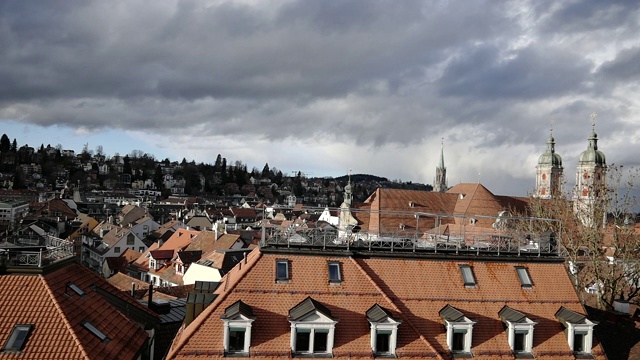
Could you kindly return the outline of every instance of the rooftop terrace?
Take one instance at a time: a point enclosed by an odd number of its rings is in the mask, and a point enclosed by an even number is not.
[[[39,272],[44,268],[74,258],[73,248],[73,244],[69,241],[48,235],[44,235],[44,246],[22,246],[7,242],[0,243],[0,267],[9,272]]]
[[[310,249],[412,253],[423,254],[493,256],[560,257],[559,239],[553,230],[561,226],[558,220],[527,217],[512,217],[504,215],[498,217],[440,214],[380,211],[373,214],[354,213],[357,218],[370,217],[384,217],[397,219],[398,226],[392,228],[379,225],[375,226],[375,232],[361,228],[361,224],[344,228],[326,227],[308,227],[294,224],[286,228],[278,227],[264,227],[261,246],[280,249],[285,248],[303,248]]]

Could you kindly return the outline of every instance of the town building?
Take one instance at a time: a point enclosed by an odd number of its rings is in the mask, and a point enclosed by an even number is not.
[[[594,323],[586,315],[555,245],[541,242],[539,235],[503,231],[503,237],[484,238],[485,247],[480,248],[475,234],[471,230],[453,247],[445,243],[438,243],[433,247],[406,246],[405,238],[350,239],[347,243],[338,241],[338,231],[315,230],[294,237],[285,233],[267,233],[264,241],[220,280],[220,284],[209,294],[208,306],[192,304],[195,316],[189,317],[190,305],[187,301],[187,317],[168,354],[168,359],[218,358],[233,356],[259,358],[294,357],[369,358],[379,357],[448,359],[452,357],[569,359],[582,358],[606,359],[602,349],[593,333]],[[531,239],[536,239],[539,250],[530,252]]]
[[[77,263],[73,253],[72,244],[63,239],[48,237],[45,246],[1,248],[3,255],[0,259],[0,287],[3,291],[0,307],[2,318],[0,322],[0,342],[3,346],[0,352],[0,359],[22,358],[27,359],[153,359],[155,349],[154,336],[159,319],[157,314],[151,311],[134,299],[115,288],[98,275]]]

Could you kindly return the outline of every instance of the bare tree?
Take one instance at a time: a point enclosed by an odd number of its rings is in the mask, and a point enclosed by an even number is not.
[[[572,277],[578,294],[583,301],[588,302],[595,296],[594,303],[601,309],[612,308],[615,300],[619,299],[640,304],[640,237],[635,227],[637,200],[634,194],[636,182],[640,173],[635,169],[624,171],[622,166],[609,166],[606,181],[589,185],[588,193],[595,195],[587,200],[581,199],[576,194],[577,188],[570,193],[559,194],[551,199],[530,198],[530,216],[561,220],[557,222],[540,223],[549,228],[535,230],[553,232],[559,240],[560,253],[565,257],[568,270]]]

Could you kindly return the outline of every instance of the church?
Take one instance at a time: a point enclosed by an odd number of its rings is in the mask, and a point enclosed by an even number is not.
[[[580,154],[577,162],[575,184],[572,195],[572,199],[574,203],[574,210],[582,220],[585,225],[593,224],[597,201],[603,199],[603,193],[606,189],[606,174],[607,168],[605,155],[598,147],[598,140],[594,121],[588,141],[587,149]],[[557,198],[563,194],[563,185],[564,181],[562,159],[560,155],[555,152],[555,140],[551,132],[547,144],[547,149],[539,158],[536,168],[536,183],[534,196],[543,199]]]

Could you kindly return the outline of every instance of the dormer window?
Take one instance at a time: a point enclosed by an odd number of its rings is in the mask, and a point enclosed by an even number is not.
[[[304,356],[316,356],[321,355],[331,356],[333,348],[334,340],[335,325],[338,321],[332,317],[331,312],[323,305],[310,297],[307,298],[290,310],[288,319],[291,324],[291,339],[290,344],[293,354]]]
[[[397,340],[398,325],[402,322],[393,318],[391,313],[386,309],[376,304],[365,313],[370,324],[370,339],[372,351],[376,356],[395,356]]]
[[[240,300],[225,309],[225,313],[220,317],[224,323],[223,335],[224,337],[224,347],[225,355],[230,354],[239,354],[248,355],[250,349],[252,324],[255,319],[251,307]]]
[[[531,355],[533,346],[533,332],[536,322],[528,318],[522,313],[507,306],[505,306],[499,311],[498,315],[507,327],[508,343],[516,357],[527,357]]]
[[[475,288],[476,286],[476,280],[471,266],[464,264],[459,265],[464,285],[468,288]]]
[[[450,305],[447,305],[439,311],[439,315],[442,319],[447,332],[447,344],[452,354],[471,354],[473,325],[477,323],[464,316],[462,312]]]
[[[515,268],[516,272],[521,284],[522,289],[531,289],[533,285],[533,283],[530,276],[527,268],[526,267],[516,266]]]
[[[289,261],[285,259],[278,259],[280,260],[276,260],[276,282],[280,283],[284,283],[289,282],[290,278],[289,265]]]
[[[577,355],[586,355],[591,353],[593,337],[593,328],[595,324],[583,315],[563,307],[560,307],[555,316],[564,325],[568,344],[571,350]]]
[[[339,262],[330,262],[329,261],[328,266],[329,284],[341,284],[342,280],[341,275],[341,267]]]

